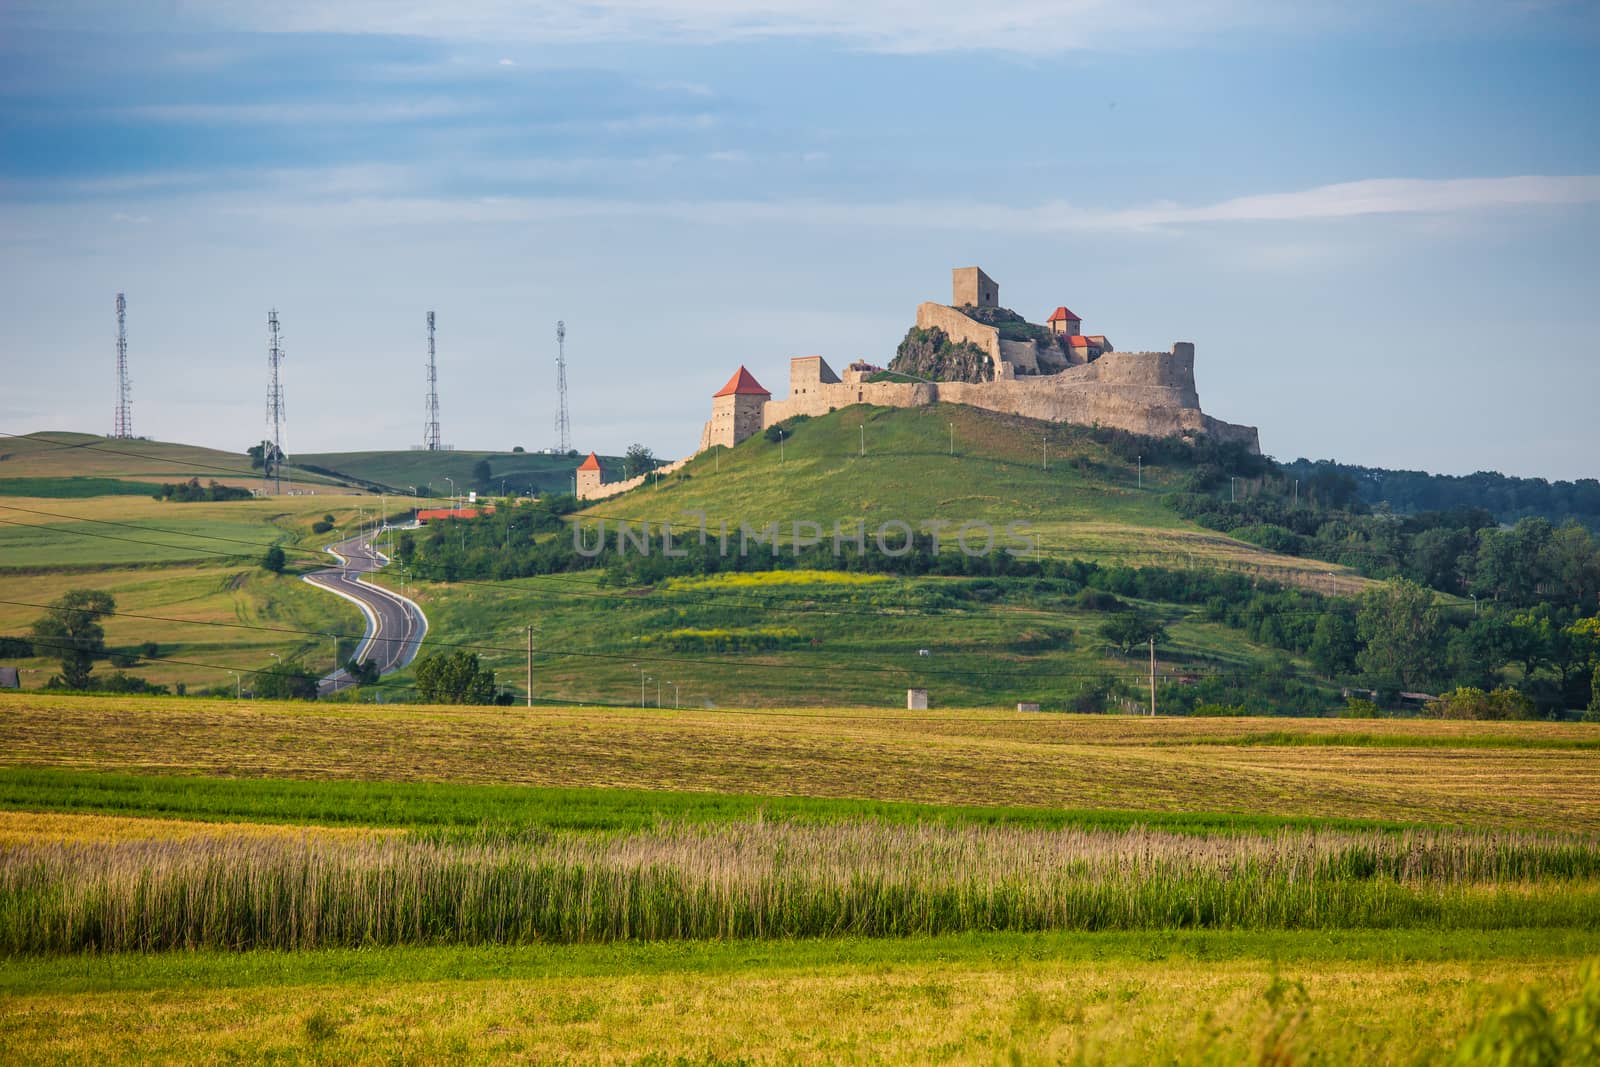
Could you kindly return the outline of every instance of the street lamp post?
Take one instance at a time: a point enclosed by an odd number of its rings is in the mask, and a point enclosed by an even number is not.
[[[860,424],[860,456],[864,457],[865,452],[864,449],[864,424]]]
[[[950,440],[949,455],[954,456],[954,426],[953,422],[949,422]]]
[[[641,688],[640,703],[641,708],[645,706],[645,670],[639,665],[636,663],[629,665],[640,672],[640,684]]]
[[[679,708],[679,687],[678,683],[669,680],[666,684],[672,686],[674,693],[674,704],[675,710]]]
[[[450,484],[451,490],[451,507],[453,511],[455,509],[456,493],[456,487],[454,481],[449,476],[445,476],[445,480]]]
[[[236,683],[236,701],[242,699],[242,684],[239,673],[236,671],[228,670],[227,672],[235,677]]]

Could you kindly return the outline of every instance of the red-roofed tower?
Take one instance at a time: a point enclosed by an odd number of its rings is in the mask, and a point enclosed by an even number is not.
[[[722,389],[713,394],[713,411],[706,442],[708,446],[721,445],[731,447],[761,430],[763,426],[765,405],[771,398],[770,392],[762,386],[743,365],[738,370]]]
[[[595,452],[591,452],[587,458],[580,464],[576,471],[575,494],[580,500],[585,499],[602,485],[603,477],[603,470]]]

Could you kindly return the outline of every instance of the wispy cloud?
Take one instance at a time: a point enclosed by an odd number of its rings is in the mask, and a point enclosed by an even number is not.
[[[1255,27],[1304,29],[1351,21],[1382,7],[1376,0],[1358,0],[1338,7],[1301,0],[993,0],[979,5],[963,0],[864,2],[860,0],[546,0],[535,5],[508,0],[457,0],[447,5],[428,0],[280,0],[267,6],[253,0],[210,0],[205,4],[177,8],[180,17],[199,26],[269,32],[380,34],[481,41],[516,40],[543,43],[652,40],[701,44],[765,38],[835,39],[851,47],[885,51],[934,52],[970,50],[1051,53],[1089,48],[1161,46],[1197,34],[1211,35]],[[65,0],[53,5],[23,0],[23,25],[108,17],[104,0]],[[120,25],[138,17],[112,9],[110,16]],[[1466,7],[1488,7],[1488,0],[1468,0]]]
[[[1443,217],[1515,209],[1546,209],[1600,203],[1600,175],[1530,176],[1494,178],[1440,179],[1375,179],[1322,186],[1294,192],[1254,195],[1197,205],[1162,202],[1130,208],[1097,208],[1057,201],[1031,205],[982,205],[953,201],[838,202],[807,199],[755,200],[656,200],[530,197],[357,196],[335,202],[262,204],[255,210],[288,217],[328,214],[326,221],[354,224],[531,222],[580,217],[654,217],[705,225],[790,223],[806,225],[1027,233],[1106,232],[1155,232],[1240,224],[1294,223],[1402,215]]]

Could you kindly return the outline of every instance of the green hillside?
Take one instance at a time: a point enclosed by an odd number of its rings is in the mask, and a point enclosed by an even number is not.
[[[297,464],[343,475],[406,493],[414,487],[420,495],[444,496],[451,492],[449,479],[453,479],[457,490],[464,493],[471,490],[498,495],[503,492],[516,495],[572,492],[573,474],[582,457],[541,453],[457,450],[427,451],[421,449],[307,454],[292,457]],[[481,461],[489,462],[491,477],[484,483],[474,477],[474,467]],[[608,462],[620,464],[620,458]]]
[[[858,406],[789,425],[782,446],[758,434],[734,448],[703,455],[660,481],[592,505],[582,517],[696,524],[684,513],[704,511],[713,529],[724,520],[735,533],[740,524],[815,522],[830,536],[835,522],[865,522],[869,531],[895,519],[918,527],[929,520],[989,523],[999,530],[1012,521],[1027,524],[1045,555],[1149,566],[1203,566],[1251,573],[1328,593],[1351,594],[1365,587],[1365,581],[1347,568],[1275,553],[1180,518],[1163,500],[1186,485],[1197,461],[1185,450],[1149,441],[1158,454],[1144,457],[1142,479],[1137,455],[1124,458],[1091,430],[952,405],[907,409]]]
[[[79,497],[143,492],[143,485],[199,478],[202,482],[214,480],[227,485],[258,486],[261,472],[252,469],[248,455],[198,446],[143,439],[120,439],[80,433],[48,431],[0,438],[0,495],[24,495],[42,497]],[[295,482],[313,485],[336,484],[335,478],[297,470],[292,472]],[[86,483],[92,478],[134,483],[134,487]]]

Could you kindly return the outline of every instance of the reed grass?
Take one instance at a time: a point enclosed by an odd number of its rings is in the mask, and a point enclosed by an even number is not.
[[[468,841],[407,836],[334,842],[320,836],[37,844],[0,850],[0,953],[56,952],[564,943],[642,940],[907,936],[979,931],[1315,928],[1594,928],[1600,920],[1600,844],[1591,839],[1513,833],[1409,832],[1400,834],[1296,831],[1200,837],[1140,829],[1125,832],[899,825],[865,821],[813,827],[753,820],[716,826],[673,824],[627,834],[539,833]]]

